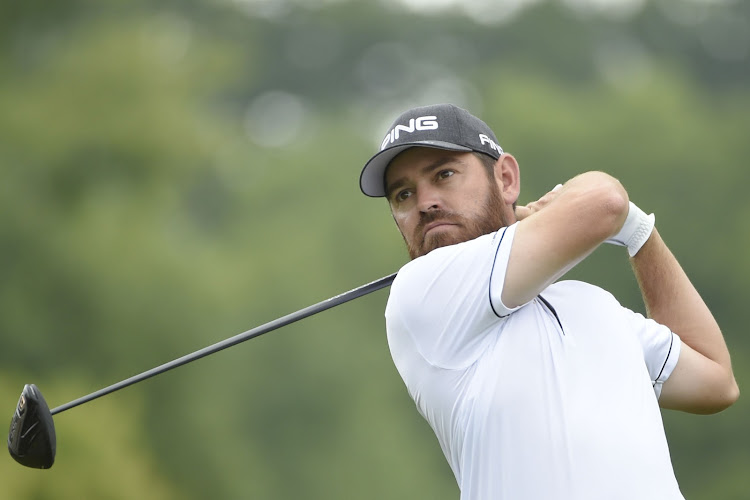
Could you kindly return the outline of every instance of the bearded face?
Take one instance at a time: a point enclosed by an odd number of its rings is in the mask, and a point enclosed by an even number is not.
[[[419,222],[410,236],[405,235],[402,230],[402,235],[407,246],[409,255],[412,260],[437,248],[464,242],[495,231],[510,224],[503,210],[503,205],[498,186],[493,182],[487,182],[488,191],[478,214],[465,215],[458,212],[437,209],[421,213]]]
[[[497,230],[513,222],[513,210],[504,203],[498,182],[494,174],[493,163],[487,168],[474,154],[426,148],[412,148],[402,153],[393,160],[386,171],[386,193],[394,219],[405,241],[411,259],[424,255],[437,248],[470,240]]]

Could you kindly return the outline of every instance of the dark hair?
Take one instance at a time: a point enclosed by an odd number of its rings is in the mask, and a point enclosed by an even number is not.
[[[487,174],[490,180],[494,180],[494,169],[497,159],[487,154],[476,152],[473,154],[478,158],[485,168]]]
[[[498,160],[495,158],[487,154],[476,152],[473,153],[477,157],[484,167],[487,175],[490,182],[494,182],[495,178],[495,166]],[[515,211],[517,204],[515,201],[512,206]]]

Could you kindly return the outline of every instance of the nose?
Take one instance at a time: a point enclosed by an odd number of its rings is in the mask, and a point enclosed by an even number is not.
[[[418,189],[416,194],[417,198],[417,206],[420,212],[427,212],[442,209],[443,201],[438,190],[431,186],[420,186]]]

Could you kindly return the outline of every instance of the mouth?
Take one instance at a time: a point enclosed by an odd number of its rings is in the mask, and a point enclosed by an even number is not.
[[[438,228],[443,228],[457,225],[457,224],[445,221],[435,221],[425,226],[423,234],[425,235],[431,231]]]

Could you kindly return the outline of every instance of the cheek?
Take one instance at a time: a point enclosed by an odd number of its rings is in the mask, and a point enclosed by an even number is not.
[[[393,218],[397,226],[401,233],[407,235],[411,233],[416,224],[413,217],[411,217],[411,214],[407,212],[392,211]]]
[[[409,223],[410,221],[408,215],[396,215],[395,214],[394,219],[398,227],[403,231],[409,228],[410,224]]]

